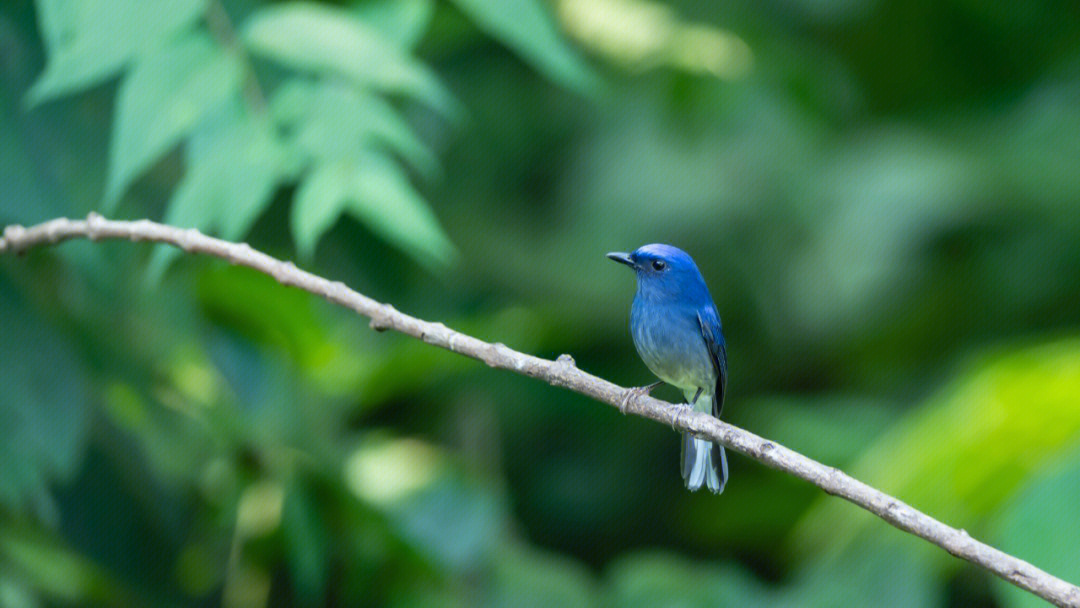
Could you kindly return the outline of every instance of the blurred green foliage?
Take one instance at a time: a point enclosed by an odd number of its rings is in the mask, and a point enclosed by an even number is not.
[[[1018,487],[1074,443],[1080,429],[1075,397],[1080,393],[1080,343],[1073,339],[1031,348],[1016,347],[980,365],[971,373],[963,373],[939,396],[930,398],[923,406],[900,419],[852,464],[851,474],[894,496],[901,496],[952,523],[982,535],[984,518],[1000,510],[1002,501],[1015,494]],[[840,550],[863,528],[880,528],[872,517],[854,517],[836,501],[823,501],[807,515],[796,538],[815,554],[830,546]],[[896,467],[898,461],[906,462],[904,467]]]
[[[725,418],[854,475],[1059,576],[1079,580],[1080,306],[1080,14],[1067,2],[1001,3],[849,0],[701,3],[678,0],[359,0],[297,3],[256,0],[15,0],[0,8],[0,225],[100,210],[119,217],[149,217],[247,242],[419,316],[544,357],[571,352],[581,367],[628,386],[651,381],[626,335],[632,284],[602,253],[650,242],[676,243],[696,256],[724,318],[732,372]],[[731,482],[722,497],[685,493],[676,472],[677,440],[668,429],[402,337],[371,332],[361,318],[247,270],[130,243],[71,243],[0,260],[0,607],[64,605],[737,606],[1028,606],[1035,599],[790,477],[734,456]]]

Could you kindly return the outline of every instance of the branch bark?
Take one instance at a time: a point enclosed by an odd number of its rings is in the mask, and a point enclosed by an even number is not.
[[[207,236],[194,229],[185,230],[145,220],[113,222],[93,213],[85,220],[56,219],[27,228],[16,225],[6,227],[0,240],[0,253],[20,253],[32,247],[78,238],[148,241],[172,244],[189,253],[206,254],[265,273],[282,284],[303,289],[369,318],[371,328],[380,331],[391,329],[498,368],[536,378],[630,412],[718,442],[766,465],[800,478],[873,513],[899,529],[918,536],[1058,606],[1080,608],[1080,588],[1043,571],[1029,563],[972,538],[965,530],[953,528],[831,466],[826,466],[778,444],[704,414],[634,392],[578,369],[572,357],[565,354],[552,361],[522,353],[499,343],[489,343],[455,331],[442,324],[420,320],[352,290],[340,282],[328,280],[255,250],[245,243],[232,243]]]

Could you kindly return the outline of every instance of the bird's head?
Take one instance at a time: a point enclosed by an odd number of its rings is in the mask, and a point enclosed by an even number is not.
[[[702,299],[711,300],[703,279],[695,263],[688,253],[673,246],[661,244],[650,244],[641,247],[631,253],[614,252],[606,254],[608,258],[635,269],[638,279],[639,295],[653,299],[681,299],[692,302]]]

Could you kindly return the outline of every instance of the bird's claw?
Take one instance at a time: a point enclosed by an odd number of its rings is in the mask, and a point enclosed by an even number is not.
[[[680,404],[676,404],[672,415],[671,424],[672,430],[676,430],[676,426],[681,416],[681,414],[690,409],[691,409],[691,404],[682,403]]]
[[[643,387],[634,387],[625,391],[622,399],[619,405],[619,411],[624,415],[626,415],[626,411],[630,400],[638,398],[643,394],[646,394],[642,390]]]
[[[633,387],[625,390],[622,400],[620,401],[619,408],[620,412],[625,416],[628,405],[631,399],[635,399],[645,395],[649,395],[651,391],[661,384],[661,382],[657,382],[649,385],[638,387]]]

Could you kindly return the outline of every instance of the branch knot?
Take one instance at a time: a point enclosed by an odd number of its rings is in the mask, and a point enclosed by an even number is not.
[[[17,254],[22,254],[30,245],[30,243],[24,243],[23,240],[27,232],[26,228],[17,224],[13,224],[5,227],[3,234],[3,239],[7,246],[13,252]]]

